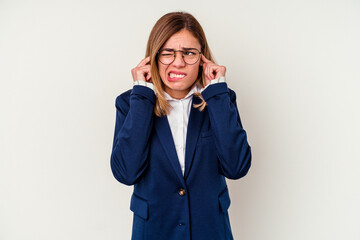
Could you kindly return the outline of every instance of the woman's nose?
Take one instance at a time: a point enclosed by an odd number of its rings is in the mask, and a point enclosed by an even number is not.
[[[181,67],[185,66],[186,63],[185,62],[183,58],[183,53],[181,52],[175,52],[175,58],[172,64],[172,65],[177,67]]]

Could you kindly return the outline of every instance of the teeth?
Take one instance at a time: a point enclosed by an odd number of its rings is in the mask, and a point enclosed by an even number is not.
[[[170,78],[182,78],[186,76],[183,74],[177,74],[171,73],[169,74]]]

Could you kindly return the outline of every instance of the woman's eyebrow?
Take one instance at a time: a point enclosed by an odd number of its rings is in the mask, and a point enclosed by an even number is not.
[[[186,50],[199,50],[196,48],[190,48],[184,47],[181,49]],[[172,48],[164,48],[161,50],[174,51],[174,49]]]
[[[199,50],[196,48],[185,48],[184,46],[183,50]]]

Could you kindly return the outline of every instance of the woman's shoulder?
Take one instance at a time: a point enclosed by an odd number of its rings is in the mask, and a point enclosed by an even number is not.
[[[128,107],[129,105],[130,97],[132,90],[133,89],[130,89],[126,91],[117,96],[116,99],[115,104],[117,108],[122,107]]]
[[[229,92],[230,98],[232,102],[236,100],[236,95],[235,91],[231,90],[233,89],[228,88]]]

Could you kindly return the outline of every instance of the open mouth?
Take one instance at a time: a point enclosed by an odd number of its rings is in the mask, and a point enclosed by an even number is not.
[[[186,75],[187,74],[182,74],[170,72],[168,75],[168,80],[171,81],[176,81],[181,79],[185,77]]]

